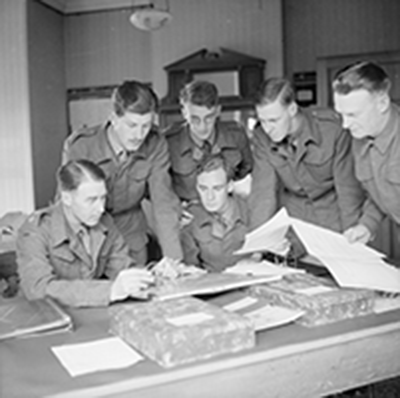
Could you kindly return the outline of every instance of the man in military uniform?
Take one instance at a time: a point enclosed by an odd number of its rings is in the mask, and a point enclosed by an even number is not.
[[[356,226],[346,231],[346,236],[352,241],[368,242],[374,235],[382,218],[386,215],[400,227],[400,110],[398,106],[391,102],[389,95],[391,84],[387,74],[379,65],[371,62],[360,62],[349,66],[338,72],[333,82],[334,100],[335,108],[341,115],[343,119],[343,126],[349,130],[353,139],[353,153],[355,161],[356,176],[368,194],[362,217]]]
[[[69,306],[103,306],[112,301],[124,299],[129,296],[143,296],[148,285],[154,281],[152,275],[144,269],[130,268],[135,263],[128,253],[128,248],[122,236],[114,224],[111,217],[104,212],[106,193],[105,176],[101,169],[88,160],[70,161],[60,168],[57,175],[57,181],[61,199],[52,206],[35,212],[20,229],[17,240],[17,259],[22,289],[28,299],[51,297]]]
[[[181,237],[185,263],[198,266],[213,272],[221,271],[239,261],[242,257],[232,254],[237,250],[241,248],[244,242],[249,220],[248,209],[245,199],[233,193],[233,182],[232,178],[233,172],[221,154],[207,156],[199,165],[197,171],[196,186],[200,199],[199,203],[191,202],[188,209],[193,216],[192,221],[183,227]]]
[[[358,223],[364,198],[362,190],[354,175],[353,160],[351,154],[351,140],[341,126],[340,117],[329,109],[302,109],[296,104],[293,89],[289,81],[282,78],[270,78],[262,84],[257,94],[255,104],[259,123],[254,132],[254,164],[252,190],[250,197],[251,228],[255,228],[269,219],[283,205],[291,216],[340,232]]]
[[[148,227],[141,203],[147,196],[151,200],[155,223],[155,231],[164,256],[179,260],[183,257],[179,241],[179,201],[171,187],[171,180],[169,172],[170,164],[168,149],[165,139],[157,130],[153,124],[157,107],[157,97],[149,87],[137,81],[127,81],[118,87],[113,94],[113,112],[110,119],[105,124],[73,133],[66,141],[64,146],[63,163],[71,159],[87,158],[100,166],[106,175],[108,192],[106,208],[113,217],[115,223],[122,233],[130,249],[131,254],[139,264],[145,264],[147,260],[146,244],[148,240]]]
[[[203,158],[210,154],[221,153],[234,172],[233,177],[236,182],[243,180],[252,170],[253,161],[248,137],[244,128],[234,121],[225,122],[219,120],[221,108],[219,104],[217,87],[208,81],[193,81],[185,86],[180,93],[180,99],[184,121],[170,126],[165,132],[168,143],[171,160],[171,169],[173,188],[182,201],[189,201],[198,198],[196,187],[196,167]]]

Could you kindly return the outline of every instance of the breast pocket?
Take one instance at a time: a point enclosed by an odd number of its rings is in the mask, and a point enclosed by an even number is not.
[[[80,261],[71,251],[61,248],[51,253],[51,262],[55,270],[58,277],[66,279],[75,279],[79,277],[79,267]]]
[[[399,189],[400,187],[400,162],[396,162],[388,165],[386,173],[386,179],[390,184],[398,186]]]
[[[316,158],[309,158],[304,160],[304,164],[306,168],[315,181],[320,182],[324,182],[329,181],[333,179],[333,154],[322,156]]]

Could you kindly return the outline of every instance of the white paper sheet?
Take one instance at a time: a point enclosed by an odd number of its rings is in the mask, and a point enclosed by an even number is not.
[[[292,224],[296,233],[310,254],[321,260],[323,264],[327,267],[340,286],[371,289],[392,292],[400,292],[400,270],[386,263],[383,259],[384,255],[377,251],[362,244],[358,243],[350,244],[343,235],[327,229],[296,219],[292,218]]]
[[[235,252],[235,254],[244,254],[262,251],[269,251],[278,254],[285,255],[288,249],[285,244],[286,239],[285,236],[290,223],[290,219],[285,208],[282,208],[275,216],[255,230],[247,234],[246,233],[245,242],[242,248]]]
[[[292,268],[274,264],[268,261],[263,261],[259,262],[248,260],[242,260],[235,265],[224,270],[225,273],[229,273],[242,275],[267,276],[269,275],[274,276],[282,276],[295,273],[304,273],[304,270]]]
[[[112,337],[90,342],[52,347],[53,352],[72,377],[103,370],[116,369],[127,367],[132,365],[144,358],[140,355],[131,347],[118,337]]]

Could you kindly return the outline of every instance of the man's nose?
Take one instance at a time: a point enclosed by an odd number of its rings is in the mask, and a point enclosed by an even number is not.
[[[207,199],[211,201],[212,200],[214,199],[215,195],[213,191],[212,190],[208,190],[210,191],[207,191]]]
[[[344,128],[349,128],[351,124],[350,119],[348,117],[344,116],[342,116],[342,124]]]

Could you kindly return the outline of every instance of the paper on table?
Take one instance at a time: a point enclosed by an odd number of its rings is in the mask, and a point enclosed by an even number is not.
[[[290,224],[290,219],[285,208],[283,208],[278,212],[268,221],[250,233],[246,234],[245,242],[241,249],[237,250],[234,254],[244,254],[261,251],[270,251],[277,254],[285,255],[287,250],[284,244],[287,230]]]
[[[237,312],[246,317],[252,322],[256,331],[258,331],[276,327],[292,322],[304,315],[304,311],[295,309],[291,309],[275,305],[271,305],[261,302],[255,298],[250,296],[247,296],[236,301],[227,304],[223,306],[226,311]]]
[[[304,273],[304,270],[298,269],[282,266],[277,265],[265,260],[260,262],[249,260],[241,260],[235,265],[224,270],[225,273],[230,273],[234,274],[259,276],[263,275],[267,276],[268,275],[277,275],[282,276],[295,273]]]
[[[118,337],[111,337],[91,342],[52,347],[53,352],[72,377],[103,370],[124,368],[132,365],[144,358],[140,355],[131,347]]]
[[[348,287],[365,288],[393,292],[400,292],[400,270],[390,265],[383,261],[383,254],[362,244],[358,243],[350,244],[343,235],[294,218],[292,218],[292,224],[295,231],[309,253],[320,259],[333,275],[339,285]]]

